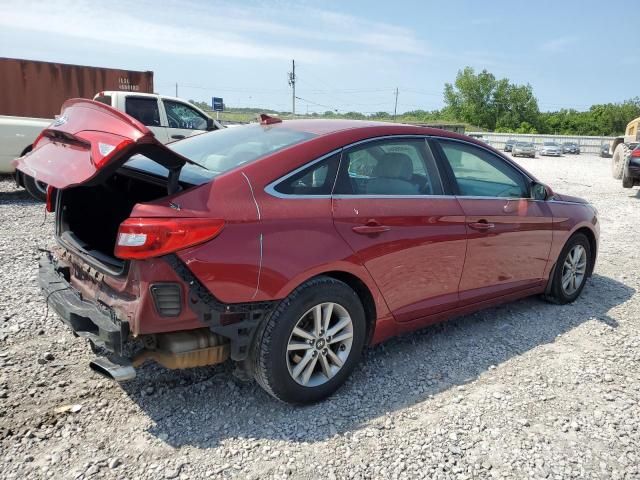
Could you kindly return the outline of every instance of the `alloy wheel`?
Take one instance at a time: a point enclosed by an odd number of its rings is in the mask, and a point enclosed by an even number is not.
[[[331,302],[325,302],[317,305],[307,311],[298,321],[293,329],[288,342],[286,355],[288,371],[292,379],[302,386],[309,387],[315,387],[326,383],[340,371],[348,358],[352,347],[354,330],[352,319],[347,310],[339,304]]]
[[[563,264],[561,281],[562,285],[562,289],[565,294],[569,296],[573,295],[581,286],[584,281],[586,275],[587,261],[587,254],[585,249],[581,244],[576,244],[568,253]]]

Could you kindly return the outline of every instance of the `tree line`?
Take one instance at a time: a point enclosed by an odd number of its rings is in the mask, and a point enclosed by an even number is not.
[[[465,123],[468,130],[482,130],[500,132],[600,136],[615,136],[623,133],[628,122],[640,116],[640,96],[618,103],[597,104],[584,111],[573,109],[564,109],[541,113],[531,85],[516,85],[505,78],[499,79],[485,69],[478,73],[471,67],[466,67],[457,73],[455,81],[444,85],[444,107],[439,110],[416,110],[403,113],[394,118],[390,113],[383,111],[368,114],[352,111],[341,113],[329,110],[308,115],[312,117],[360,119],[422,123]],[[270,110],[247,108],[231,110],[240,111],[247,114],[265,112],[288,116],[290,112],[277,112]],[[201,106],[206,106],[203,102],[194,102]]]

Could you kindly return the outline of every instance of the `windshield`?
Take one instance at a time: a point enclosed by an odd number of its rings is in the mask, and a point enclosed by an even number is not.
[[[544,146],[558,147],[556,146],[558,145],[552,142],[544,142]]]
[[[206,169],[219,174],[241,165],[245,164],[289,146],[302,142],[315,136],[311,133],[289,129],[282,127],[268,127],[257,124],[252,124],[236,128],[230,128],[193,136],[172,144],[167,145],[167,147],[189,159]]]

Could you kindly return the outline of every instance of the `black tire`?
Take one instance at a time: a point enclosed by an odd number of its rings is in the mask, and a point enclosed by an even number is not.
[[[329,277],[317,277],[300,286],[281,302],[273,313],[260,327],[256,334],[251,354],[251,367],[254,378],[263,389],[278,400],[293,404],[307,404],[317,402],[331,395],[344,383],[359,361],[365,343],[366,333],[366,323],[364,309],[358,295],[345,283]],[[287,363],[287,346],[293,330],[305,312],[324,302],[333,302],[343,307],[350,315],[353,327],[353,338],[350,351],[340,370],[323,384],[310,387],[304,386],[295,381],[290,372]]]
[[[550,291],[545,297],[548,301],[558,304],[566,304],[575,301],[580,295],[585,285],[592,268],[593,258],[590,243],[586,236],[581,233],[576,233],[568,240],[559,256],[554,271]],[[563,267],[570,251],[577,245],[581,245],[586,250],[586,268],[584,276],[579,286],[576,291],[569,294],[563,289],[562,285]]]
[[[628,155],[625,159],[623,166],[622,173],[622,187],[625,188],[632,188],[634,185],[634,178],[629,175],[629,169],[630,155]]]
[[[42,202],[46,202],[46,192],[47,186],[42,182],[37,182],[33,177],[23,174],[22,177],[22,182],[24,187],[31,196],[35,199]]]
[[[612,158],[612,174],[613,178],[619,180],[623,178],[623,173],[625,164],[630,156],[630,150],[626,144],[622,143],[617,145]]]

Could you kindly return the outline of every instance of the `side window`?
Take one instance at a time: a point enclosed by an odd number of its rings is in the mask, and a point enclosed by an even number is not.
[[[94,98],[94,101],[96,101],[107,105],[110,106],[112,105],[112,97],[108,95],[104,95],[102,96],[98,96]]]
[[[335,180],[336,173],[339,165],[340,154],[338,153],[316,163],[289,177],[275,186],[275,190],[280,193],[290,195],[331,195]]]
[[[206,118],[201,114],[187,105],[182,103],[168,100],[163,100],[164,105],[168,121],[168,126],[171,128],[206,130],[207,124]]]
[[[384,140],[366,143],[346,151],[343,155],[343,164],[336,187],[335,193],[349,195],[443,195],[443,189],[434,159],[427,147],[424,139],[400,139],[398,140]]]
[[[526,198],[530,196],[526,180],[523,175],[505,161],[485,150],[468,144],[454,141],[440,140],[439,142],[446,158],[452,169],[457,183],[460,195],[465,196]]]
[[[147,126],[160,126],[160,117],[157,99],[153,98],[133,97],[127,97],[125,101],[125,112],[142,123]]]

